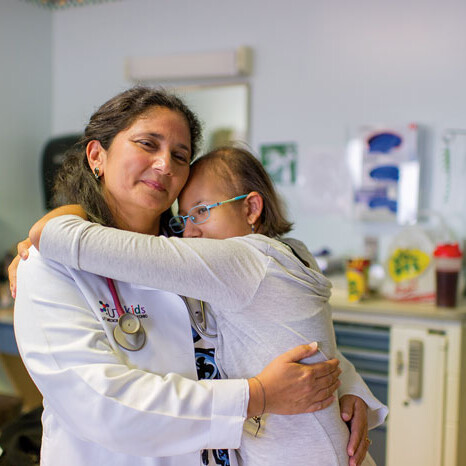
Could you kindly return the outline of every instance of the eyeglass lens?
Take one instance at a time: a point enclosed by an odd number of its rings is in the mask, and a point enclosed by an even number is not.
[[[188,212],[189,218],[194,224],[199,224],[205,222],[208,218],[210,214],[210,210],[207,206],[203,205],[199,205],[194,207]]]
[[[172,217],[169,222],[169,226],[174,233],[180,233],[184,231],[185,227],[185,223],[182,217]]]
[[[190,221],[195,224],[199,224],[203,223],[208,219],[210,214],[210,210],[207,206],[203,205],[199,205],[194,207],[188,211],[188,218],[184,218],[181,216],[177,216],[172,218],[169,223],[170,227],[174,233],[180,233],[184,231],[186,226],[186,222],[189,218]]]

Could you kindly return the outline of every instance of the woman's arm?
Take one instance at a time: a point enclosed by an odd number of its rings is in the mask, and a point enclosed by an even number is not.
[[[128,366],[120,354],[112,348],[100,322],[95,316],[70,273],[62,265],[42,260],[35,250],[31,250],[30,259],[21,263],[18,272],[18,293],[15,305],[15,333],[20,353],[35,383],[60,421],[78,437],[123,454],[146,456],[169,456],[195,451],[205,447],[227,448],[239,445],[248,396],[248,385],[246,380],[235,380],[224,386],[191,380],[175,374],[159,375]],[[112,435],[101,435],[106,426],[111,426]]]
[[[43,260],[36,250],[31,250],[31,257],[20,265],[18,277],[18,295],[15,307],[15,331],[20,353],[33,379],[60,420],[80,438],[99,444],[113,451],[144,456],[167,456],[209,448],[237,448],[240,442],[243,421],[247,412],[251,415],[260,414],[264,401],[263,394],[257,383],[244,380],[217,380],[195,381],[174,374],[160,375],[129,367],[110,345],[101,323],[88,308],[87,303],[69,271],[59,264]],[[326,395],[329,387],[336,388],[339,371],[336,364],[327,364],[310,368],[295,363],[294,358],[306,357],[314,351],[308,345],[303,345],[277,359],[258,376],[265,387],[267,412],[292,413],[312,411],[329,405],[332,400]],[[116,435],[102,435],[102,428],[109,425]],[[130,431],[132,435],[118,435]]]

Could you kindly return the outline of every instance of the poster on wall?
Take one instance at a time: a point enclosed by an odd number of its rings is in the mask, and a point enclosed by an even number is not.
[[[307,146],[300,151],[299,168],[294,196],[293,202],[298,204],[300,215],[337,215],[349,218],[351,214],[352,185],[347,166],[344,147]]]
[[[396,221],[401,224],[409,222],[415,219],[417,215],[419,191],[419,177],[418,128],[415,123],[403,126],[382,127],[372,126],[366,126],[359,129],[357,136],[348,143],[348,156],[353,184],[353,210],[356,218],[362,220],[383,220]]]
[[[273,144],[264,144],[260,146],[261,162],[269,175],[276,184],[283,185],[293,185],[296,183],[297,173],[297,160],[298,158],[297,143],[275,143]]]
[[[336,214],[351,217],[351,206],[352,186],[344,148],[306,146],[300,150],[298,167],[298,151],[296,143],[262,144],[259,149],[261,162],[280,192],[300,215],[325,214]]]

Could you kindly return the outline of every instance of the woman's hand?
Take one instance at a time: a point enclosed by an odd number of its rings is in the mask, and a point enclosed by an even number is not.
[[[368,436],[367,407],[366,403],[360,398],[354,395],[345,395],[339,399],[340,405],[341,417],[348,425],[350,429],[350,437],[347,449],[348,454],[350,458],[349,462],[349,466],[360,466],[364,459],[368,450],[370,443]]]
[[[314,412],[328,407],[335,399],[333,394],[340,384],[338,377],[341,372],[338,359],[333,359],[320,363],[310,364],[299,364],[298,361],[310,357],[319,350],[316,342],[309,345],[301,345],[277,357],[257,376],[248,380],[249,384],[250,396],[248,408],[248,417],[259,416],[264,412],[278,414],[297,414]]]
[[[8,268],[8,273],[10,285],[10,292],[13,298],[16,299],[16,288],[17,270],[20,260],[27,260],[29,253],[29,249],[33,244],[38,250],[39,248],[40,238],[44,227],[49,220],[58,216],[65,215],[76,215],[82,217],[83,219],[87,219],[87,215],[80,205],[67,205],[55,209],[51,211],[34,224],[29,233],[29,238],[26,239],[18,243],[17,248],[18,253],[11,263]]]

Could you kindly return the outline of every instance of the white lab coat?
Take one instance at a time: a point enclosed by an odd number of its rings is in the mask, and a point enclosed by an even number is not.
[[[32,378],[44,396],[42,464],[48,466],[105,466],[187,466],[200,464],[199,450],[206,448],[239,448],[248,400],[247,380],[219,380],[197,381],[190,321],[183,299],[174,294],[115,281],[121,303],[138,311],[147,336],[146,345],[138,352],[125,351],[116,344],[112,333],[117,320],[111,322],[113,301],[105,279],[89,273],[74,270],[52,261],[45,260],[31,247],[29,260],[21,263],[18,272],[18,291],[15,306],[15,330],[19,351]],[[234,465],[234,455],[230,455]]]

